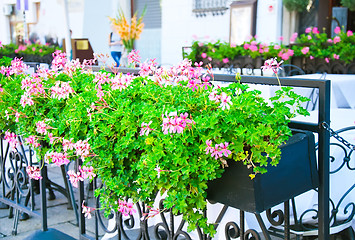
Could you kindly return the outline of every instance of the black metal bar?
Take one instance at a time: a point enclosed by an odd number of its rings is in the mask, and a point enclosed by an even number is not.
[[[271,240],[271,238],[263,221],[260,215],[260,214],[255,213],[255,215],[259,224],[259,225],[261,228],[264,236],[266,240]]]
[[[42,231],[48,231],[47,218],[47,209],[46,190],[47,172],[47,168],[44,164],[44,159],[41,159],[40,163],[42,167],[41,169],[41,173],[42,179],[39,180],[40,182],[41,203],[41,217],[42,227]]]
[[[289,240],[290,238],[290,216],[289,201],[285,201],[287,202],[284,202],[284,234],[285,240]]]
[[[305,130],[315,132],[319,132],[320,128],[320,125],[317,123],[305,123],[298,121],[292,121],[289,123],[289,127],[292,128]]]
[[[245,212],[242,210],[240,210],[240,239],[244,239],[245,235]]]
[[[319,141],[318,158],[319,184],[318,199],[319,221],[318,225],[319,229],[318,236],[320,240],[327,240],[330,238],[329,205],[329,198],[330,194],[329,189],[329,181],[330,163],[329,159],[330,151],[329,153],[330,141],[330,133],[323,128],[320,128],[319,132],[319,136],[318,143]],[[319,88],[319,104],[318,119],[319,123],[326,122],[328,125],[330,122],[330,90],[331,86],[329,80],[326,80]]]
[[[32,211],[32,209],[22,205],[17,204],[16,202],[4,197],[1,197],[0,200],[0,202],[2,202],[9,206],[13,207],[20,210],[21,212],[25,212],[30,215],[35,217],[39,217],[42,215],[37,211]]]
[[[83,213],[82,212],[82,204],[84,200],[84,183],[83,181],[79,181],[78,185],[79,199],[78,205],[79,213],[79,231],[80,237],[86,233],[85,218]],[[79,166],[83,165],[82,164],[82,161],[79,157],[76,162],[75,170],[78,172],[79,170]]]

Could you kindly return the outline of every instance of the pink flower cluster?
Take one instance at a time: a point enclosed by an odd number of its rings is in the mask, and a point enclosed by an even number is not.
[[[293,33],[290,39],[290,43],[294,43],[296,40],[298,36],[298,33],[296,32],[294,33]]]
[[[4,139],[9,143],[10,147],[15,148],[16,148],[19,143],[17,139],[17,135],[13,132],[10,132],[8,129],[5,133],[5,135]]]
[[[305,47],[301,49],[301,52],[306,55],[309,51],[309,47]]]
[[[59,50],[57,50],[52,54],[53,58],[52,62],[51,69],[56,72],[64,68],[67,62],[66,53],[64,53]]]
[[[69,98],[69,94],[74,92],[73,88],[70,86],[68,82],[65,82],[57,81],[53,87],[51,89],[51,97],[54,98],[59,99],[57,100]]]
[[[26,169],[26,171],[30,179],[38,180],[44,178],[41,175],[40,170],[41,169],[35,166],[27,166]]]
[[[173,133],[182,133],[186,127],[187,127],[191,128],[191,124],[195,124],[196,123],[192,120],[188,118],[188,113],[183,113],[179,115],[178,117],[176,112],[171,112],[168,117],[165,113],[165,117],[163,114],[162,117],[163,119],[162,130],[164,134]]]
[[[9,76],[11,75],[18,74],[22,74],[26,72],[28,70],[29,66],[25,64],[22,60],[15,57],[11,62],[11,66],[7,67],[1,66],[0,71],[1,74]]]
[[[74,170],[69,170],[67,173],[68,177],[69,175],[69,180],[73,186],[73,187],[77,188],[78,186],[78,182],[80,181],[84,181],[83,177],[81,176],[80,172],[74,172]]]
[[[43,121],[38,121],[36,124],[36,131],[40,134],[45,134],[47,133],[47,129],[48,129],[52,128],[50,127]]]
[[[231,154],[231,151],[227,149],[229,145],[229,143],[228,142],[217,144],[216,143],[214,147],[212,147],[212,140],[206,140],[206,144],[207,146],[205,150],[207,155],[208,154],[210,153],[212,157],[215,157],[215,159],[218,159],[224,156],[227,157]]]
[[[111,86],[112,90],[116,90],[119,89],[121,91],[125,89],[130,85],[133,80],[133,75],[125,74],[126,75],[121,74],[117,74],[114,79],[111,80]]]
[[[21,51],[24,51],[28,48],[24,45],[19,45],[17,49],[14,50],[15,53],[17,53]]]
[[[42,78],[36,73],[31,76],[33,77],[27,77],[21,81],[21,89],[24,89],[25,91],[20,100],[22,106],[24,107],[28,104],[30,106],[34,104],[33,97],[34,96],[38,96],[45,95],[45,91],[42,82]]]
[[[215,101],[217,103],[221,103],[219,107],[220,108],[223,110],[228,109],[230,109],[230,105],[232,105],[231,97],[229,96],[224,92],[220,93],[222,94],[220,96],[215,88],[209,95],[209,99],[212,101]]]
[[[68,157],[67,153],[62,154],[64,153],[52,152],[50,152],[46,154],[46,162],[49,163],[53,163],[58,166],[65,165],[66,165],[71,161],[68,158]]]
[[[83,213],[85,218],[91,219],[91,212],[95,211],[95,208],[89,207],[84,205],[84,201],[83,200],[82,207],[82,213]]]
[[[149,206],[147,206],[147,208],[149,211],[150,212],[143,213],[142,216],[141,221],[143,221],[149,218],[151,218],[159,214],[160,212],[160,210],[158,209],[153,208]]]
[[[335,34],[339,34],[341,31],[341,29],[338,25],[336,28],[335,26],[334,32]]]
[[[93,173],[93,168],[92,166],[88,167],[82,166],[84,167],[79,166],[79,172],[75,172],[74,170],[69,170],[67,173],[68,177],[69,175],[69,180],[73,186],[77,188],[78,187],[78,183],[79,181],[83,181],[86,179],[91,179],[95,177],[96,175],[97,174]]]
[[[313,27],[312,29],[312,27],[308,27],[307,29],[306,27],[305,33],[307,33],[307,34],[312,32],[314,34],[319,34],[319,31],[317,27]]]
[[[270,59],[269,59],[264,62],[264,66],[263,66],[260,68],[264,71],[271,69],[276,75],[278,71],[280,69],[282,69],[280,65],[283,63],[283,60],[282,60],[279,62],[278,63],[276,58],[272,58]]]
[[[96,178],[96,174],[93,172],[94,170],[92,166],[89,167],[85,166],[79,166],[79,170],[83,179],[90,179],[90,180],[94,178],[95,176]]]
[[[102,84],[107,83],[109,83],[111,81],[109,73],[105,73],[99,72],[95,75],[95,77],[93,81],[94,82],[96,83],[95,89],[97,90],[97,98],[98,96],[101,100],[104,95],[104,93],[102,89]]]
[[[38,141],[35,135],[32,135],[27,138],[25,138],[25,140],[26,144],[27,144],[35,148],[39,147],[40,145],[38,142]]]
[[[141,57],[139,55],[139,50],[133,50],[128,54],[127,59],[128,57],[128,63],[140,63],[141,59]]]
[[[278,54],[278,56],[282,58],[283,60],[287,60],[294,55],[294,51],[290,49],[285,49],[281,50]]]
[[[19,118],[20,118],[22,114],[24,117],[28,117],[26,115],[16,110],[11,107],[8,108],[12,111],[13,111],[13,113],[9,113],[8,110],[5,110],[5,115],[8,121],[10,115],[14,115],[15,117],[15,122],[19,122]]]
[[[248,50],[248,49],[253,52],[259,51],[258,50],[257,42],[256,41],[252,41],[249,45],[249,43],[246,43],[243,45],[244,49]]]
[[[133,215],[136,211],[133,207],[134,207],[134,204],[126,201],[124,200],[119,200],[119,206],[118,211],[122,213],[125,216]]]
[[[83,159],[89,156],[90,152],[90,145],[87,140],[81,141],[83,140],[80,140],[74,144],[74,148],[76,152],[76,155],[81,157]]]
[[[151,128],[150,129],[150,124],[153,122],[151,121],[148,123],[143,122],[141,125],[140,136],[146,135],[147,137],[150,132],[151,131],[155,130]]]
[[[21,105],[24,109],[26,105],[32,106],[34,103],[32,96],[28,94],[30,93],[26,92],[21,96],[20,103]]]
[[[66,153],[69,150],[75,150],[77,156],[79,156],[83,159],[89,156],[91,148],[90,147],[90,143],[89,145],[88,140],[83,140],[85,141],[80,140],[75,143],[71,142],[73,141],[73,139],[69,140],[63,139],[63,144],[62,142],[63,149]]]
[[[156,59],[152,59],[148,61],[146,61],[140,65],[140,68],[139,75],[144,77],[147,76],[152,75],[156,70],[158,63],[157,65]]]
[[[74,143],[71,141],[74,139],[69,140],[65,139],[64,138],[62,143],[63,149],[65,152],[69,150],[73,150],[74,148]]]

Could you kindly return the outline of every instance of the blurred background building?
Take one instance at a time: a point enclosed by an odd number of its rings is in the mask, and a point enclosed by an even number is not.
[[[25,40],[33,42],[47,43],[61,46],[65,38],[88,38],[95,53],[109,53],[108,38],[110,31],[110,23],[108,17],[115,17],[121,8],[128,19],[137,11],[139,15],[146,6],[146,13],[143,19],[145,25],[141,38],[135,42],[135,49],[139,50],[143,60],[155,57],[160,64],[174,64],[182,60],[182,47],[191,45],[192,41],[196,40],[210,42],[220,40],[238,44],[255,35],[258,41],[269,43],[274,42],[280,42],[281,35],[286,45],[293,32],[304,32],[304,29],[310,26],[318,27],[321,32],[324,30],[330,34],[336,25],[343,25],[348,30],[354,30],[354,23],[355,13],[347,9],[342,8],[340,0],[308,0],[307,8],[300,12],[290,11],[285,8],[282,0],[242,0],[238,1],[224,0],[99,0],[0,0],[0,40],[3,44],[14,43],[22,44]],[[338,9],[344,11],[339,13]]]

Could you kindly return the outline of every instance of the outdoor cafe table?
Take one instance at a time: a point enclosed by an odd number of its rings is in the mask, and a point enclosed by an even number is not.
[[[312,74],[300,75],[292,76],[292,78],[315,79],[326,79],[331,80],[331,108],[350,108],[355,109],[355,74],[320,74]]]

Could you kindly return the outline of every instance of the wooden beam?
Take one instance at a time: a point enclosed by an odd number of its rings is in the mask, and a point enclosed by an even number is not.
[[[319,0],[318,5],[318,20],[317,18],[318,23],[318,27],[320,32],[323,32],[323,29],[325,29],[325,32],[330,36],[331,28],[332,8],[332,0]]]

